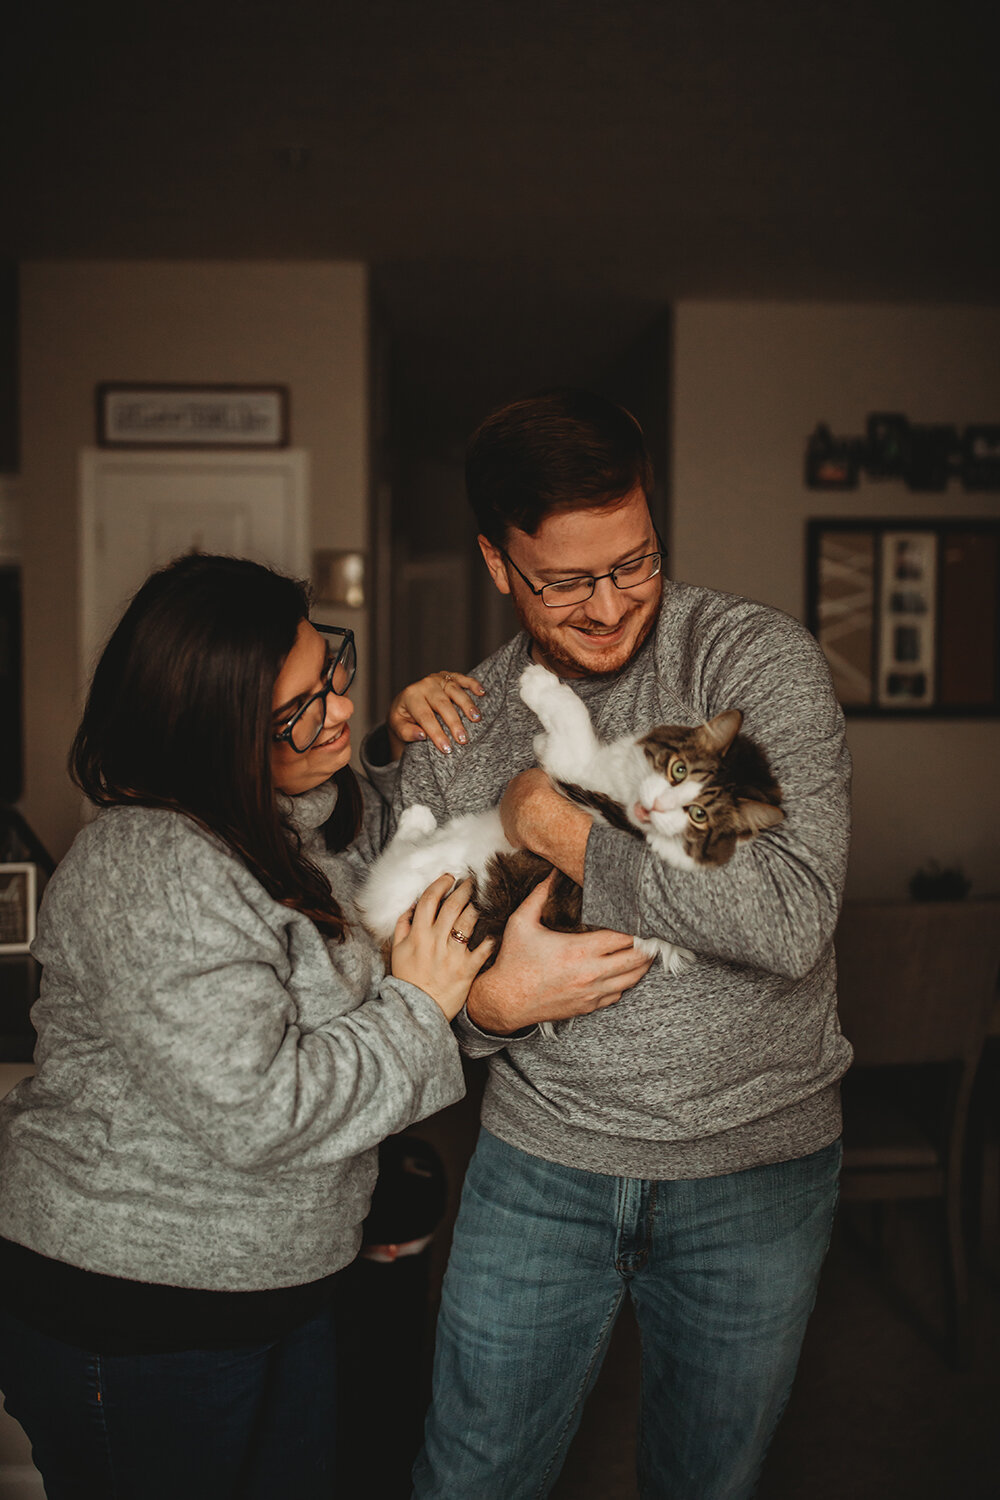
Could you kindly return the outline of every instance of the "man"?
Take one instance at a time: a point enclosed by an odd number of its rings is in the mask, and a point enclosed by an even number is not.
[[[796,621],[755,602],[663,580],[660,543],[649,512],[650,465],[637,423],[616,405],[582,391],[555,391],[508,406],[483,423],[470,443],[466,478],[492,583],[512,599],[524,631],[475,671],[487,690],[466,746],[446,756],[412,745],[403,762],[397,804],[427,803],[439,818],[500,802],[509,836],[548,858],[584,886],[584,921],[600,931],[572,938],[539,929],[534,897],[512,919],[495,966],[477,980],[457,1028],[468,1054],[490,1057],[481,1138],[467,1176],[442,1298],[426,1444],[414,1472],[418,1500],[516,1500],[548,1494],[558,1474],[624,1297],[631,1296],[642,1335],[642,1402],[638,1462],[641,1494],[678,1500],[730,1500],[750,1494],[791,1384],[833,1218],[839,1162],[839,1081],[851,1054],[836,1025],[832,939],[847,855],[849,766],[840,714],[818,646]],[[518,678],[530,660],[570,681],[605,739],[665,722],[696,723],[734,706],[768,754],[783,789],[786,821],[746,846],[721,870],[687,872],[665,866],[642,840],[592,821],[531,769],[537,722],[518,696]],[[699,961],[677,978],[657,963],[644,974],[615,932],[658,937],[694,950]],[[568,1014],[578,1018],[547,1038],[536,1023]]]

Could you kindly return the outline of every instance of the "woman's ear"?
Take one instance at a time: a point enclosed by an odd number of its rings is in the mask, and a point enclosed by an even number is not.
[[[485,562],[495,585],[502,594],[511,594],[511,586],[504,558],[499,549],[484,536],[480,534],[477,539]]]

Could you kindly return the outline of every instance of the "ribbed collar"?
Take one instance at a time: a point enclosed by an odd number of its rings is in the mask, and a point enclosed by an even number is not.
[[[326,823],[335,808],[338,797],[338,787],[331,779],[312,789],[295,796],[289,796],[281,792],[277,794],[278,805],[282,812],[290,816],[291,822],[302,836]]]

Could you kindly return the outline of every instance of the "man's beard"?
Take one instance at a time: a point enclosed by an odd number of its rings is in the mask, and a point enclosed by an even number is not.
[[[577,656],[569,648],[559,632],[566,627],[553,627],[552,632],[539,628],[537,621],[529,621],[519,599],[512,595],[512,601],[519,620],[548,665],[559,675],[578,676],[599,676],[620,671],[637,655],[648,639],[656,624],[662,604],[662,592],[642,620],[640,630],[634,641],[611,648],[605,657],[597,650],[590,650]]]

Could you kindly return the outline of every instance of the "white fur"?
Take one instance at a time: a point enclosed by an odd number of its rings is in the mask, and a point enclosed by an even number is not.
[[[357,902],[364,924],[381,941],[392,937],[399,915],[411,908],[423,891],[439,876],[449,872],[456,882],[471,873],[484,882],[487,861],[494,852],[513,852],[503,833],[498,810],[461,815],[438,827],[430,808],[414,804],[402,813],[395,836],[373,866]]]

